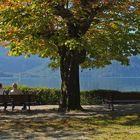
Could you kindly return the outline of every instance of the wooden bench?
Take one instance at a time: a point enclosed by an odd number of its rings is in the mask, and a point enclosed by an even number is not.
[[[0,95],[0,106],[4,106],[6,109],[6,95]]]
[[[14,106],[22,106],[24,103],[27,107],[28,105],[28,110],[30,110],[30,106],[35,104],[36,100],[36,96],[32,94],[24,94],[20,95],[0,95],[0,105],[3,106],[4,106],[5,110],[7,106],[12,106],[12,112],[14,110]]]
[[[140,103],[140,93],[134,93],[136,92],[132,93],[134,92],[130,93],[125,93],[118,92],[114,93],[108,93],[110,94],[106,93],[103,95],[101,95],[102,100],[103,98],[103,103],[105,103],[109,104],[109,109],[110,107],[113,112],[114,110],[114,104],[136,104]]]

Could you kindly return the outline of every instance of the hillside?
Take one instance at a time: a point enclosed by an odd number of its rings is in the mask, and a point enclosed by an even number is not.
[[[140,60],[139,56],[135,57],[132,57],[130,61],[130,65],[126,66],[122,65],[118,62],[114,61],[111,65],[106,66],[105,68],[95,69],[91,72],[95,73],[93,74],[100,77],[140,77]]]
[[[6,55],[7,51],[6,49],[0,48],[0,75],[3,76],[9,76],[12,74],[22,73],[21,74],[21,75],[26,77],[29,76],[38,76],[36,77],[50,76],[53,78],[60,78],[59,70],[53,71],[48,68],[49,59],[42,59],[36,56],[32,56],[32,57],[26,59],[22,56],[18,57],[9,57]],[[132,57],[129,66],[123,66],[121,65],[117,62],[113,62],[112,65],[106,66],[105,68],[89,70],[83,70],[80,75],[81,79],[85,79],[99,77],[140,77],[140,57],[138,56],[136,57]]]
[[[49,60],[43,59],[42,59],[36,56],[32,56],[32,57],[26,59],[22,56],[18,57],[13,57],[7,56],[7,50],[3,48],[0,48],[0,75],[2,71],[3,72],[14,73],[18,73],[22,72],[27,71],[35,67],[37,67],[42,64],[46,62],[47,61]]]
[[[140,77],[140,58],[138,57],[132,57],[130,63],[130,65],[128,66],[124,66],[119,63],[114,61],[112,64],[113,65],[109,65],[103,68],[97,69],[87,70],[89,69],[83,70],[82,70],[81,74],[80,72],[81,78],[89,79],[87,78],[100,77]],[[52,71],[47,67],[47,63],[43,63],[43,64],[39,66],[29,70],[30,71],[26,71],[24,74],[29,76],[30,75],[43,76],[48,75],[59,76],[59,72],[58,70],[56,71]]]

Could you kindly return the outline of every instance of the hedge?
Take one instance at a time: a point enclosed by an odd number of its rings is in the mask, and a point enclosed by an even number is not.
[[[37,104],[59,104],[59,101],[61,93],[60,89],[56,89],[42,88],[34,88],[22,86],[19,86],[19,88],[23,93],[24,94],[35,94],[37,96],[36,100]],[[84,105],[99,104],[103,103],[102,102],[100,98],[100,94],[110,93],[110,92],[115,94],[115,93],[119,91],[107,90],[92,90],[90,91],[81,91],[81,95],[80,96],[81,100],[81,104]],[[12,87],[5,87],[5,90],[7,94],[8,94],[8,93],[11,88]]]

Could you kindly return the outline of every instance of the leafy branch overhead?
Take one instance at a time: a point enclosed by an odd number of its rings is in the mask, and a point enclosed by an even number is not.
[[[127,65],[129,56],[140,54],[140,4],[139,0],[93,0],[27,0],[0,0],[0,42],[7,47],[11,48],[10,49],[9,55],[13,55],[17,56],[22,54],[29,55],[33,54],[37,54],[41,57],[49,57],[56,62],[58,62],[61,55],[61,51],[65,48],[66,50],[71,51],[75,50],[85,58],[80,62],[83,67],[98,67],[110,64],[112,60],[117,60]]]

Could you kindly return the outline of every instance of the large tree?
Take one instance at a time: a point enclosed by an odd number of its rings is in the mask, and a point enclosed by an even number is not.
[[[36,54],[44,58],[49,57],[52,61],[51,66],[55,67],[60,66],[60,70],[62,82],[61,87],[61,94],[60,109],[64,110],[81,109],[80,102],[79,68],[80,64],[84,68],[93,67],[99,67],[111,64],[112,60],[120,61],[123,64],[128,64],[130,56],[139,54],[140,52],[139,40],[140,36],[140,4],[139,0],[0,0],[0,41],[3,46],[10,48],[9,55],[13,55],[18,56],[24,54],[28,56]]]

